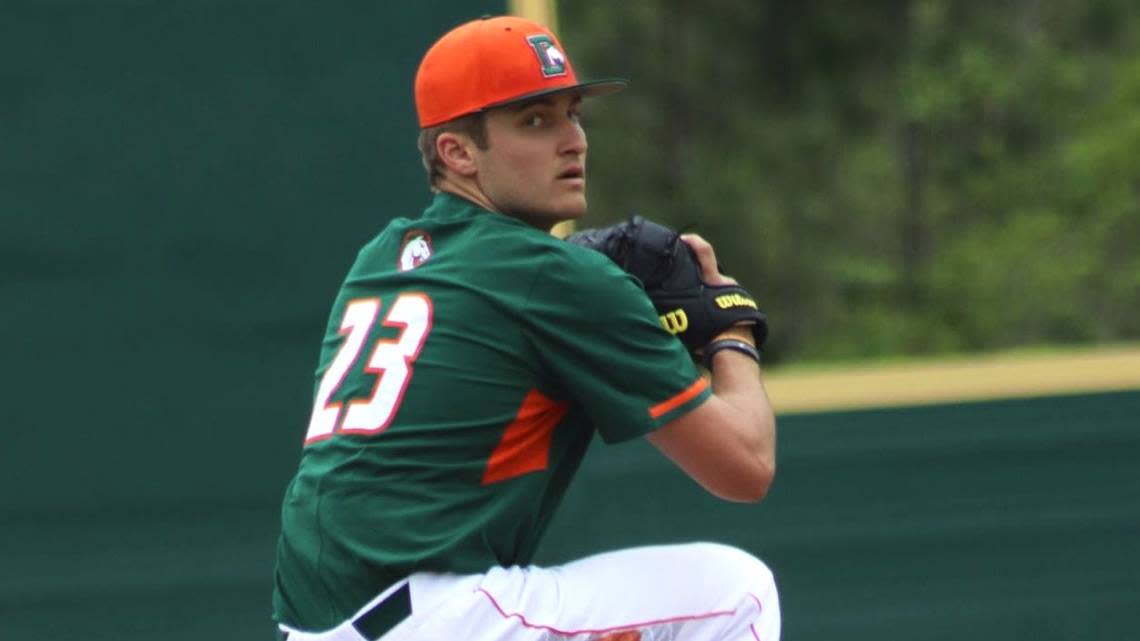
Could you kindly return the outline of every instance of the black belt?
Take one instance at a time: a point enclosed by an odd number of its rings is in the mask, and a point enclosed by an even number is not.
[[[366,639],[377,640],[411,614],[410,589],[407,581],[402,586],[392,593],[388,597],[353,619],[351,623],[354,629]],[[289,635],[286,631],[280,634],[281,641],[287,641]]]
[[[363,613],[352,621],[352,625],[364,638],[376,640],[411,614],[411,607],[409,583],[405,581],[402,586],[379,603]]]

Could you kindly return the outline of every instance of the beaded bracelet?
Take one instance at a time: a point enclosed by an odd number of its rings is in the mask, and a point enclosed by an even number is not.
[[[704,348],[704,366],[711,371],[713,358],[716,353],[722,350],[727,349],[739,352],[748,356],[754,360],[759,364],[761,360],[760,352],[757,348],[747,342],[737,339],[725,338],[712,341]]]

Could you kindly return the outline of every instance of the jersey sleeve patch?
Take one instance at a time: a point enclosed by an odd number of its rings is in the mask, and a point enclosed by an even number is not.
[[[514,420],[505,428],[500,442],[489,457],[482,481],[483,486],[504,481],[528,473],[544,470],[548,467],[549,452],[554,429],[566,414],[568,403],[551,399],[533,388],[525,397]]]

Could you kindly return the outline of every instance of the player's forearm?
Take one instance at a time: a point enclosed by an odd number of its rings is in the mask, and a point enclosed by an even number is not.
[[[729,350],[723,350],[714,355],[712,366],[712,381],[713,393],[731,407],[736,415],[731,428],[737,433],[742,451],[764,470],[770,482],[776,468],[776,423],[774,413],[763,385],[760,369],[755,361],[743,354]]]
[[[763,436],[771,436],[765,440],[774,441],[774,414],[762,382],[761,370],[758,363],[751,357],[741,352],[730,349],[721,349],[714,354],[711,368],[714,393],[729,402],[748,417],[748,423],[758,428],[758,432]],[[755,347],[752,328],[746,325],[731,327],[717,336],[712,343],[724,340],[740,342]]]
[[[726,500],[742,502],[757,502],[765,496],[773,480],[775,471],[775,422],[765,394],[756,362],[747,355],[728,350],[715,353],[712,362],[712,397],[694,410],[674,420],[648,435],[649,440],[709,492]]]

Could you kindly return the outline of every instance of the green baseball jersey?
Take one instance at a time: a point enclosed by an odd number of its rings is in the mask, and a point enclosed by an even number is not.
[[[438,194],[420,219],[397,218],[360,251],[334,303],[319,359],[314,404],[299,468],[284,497],[273,600],[275,619],[297,629],[320,630],[339,624],[394,581],[417,571],[468,573],[529,562],[595,431],[608,443],[640,437],[703,403],[711,393],[681,343],[666,331],[640,285],[600,253],[567,243],[509,216],[493,213],[451,194]]]

